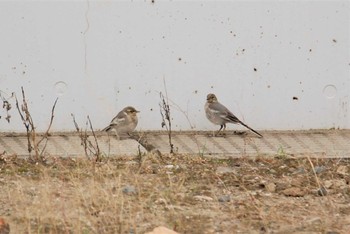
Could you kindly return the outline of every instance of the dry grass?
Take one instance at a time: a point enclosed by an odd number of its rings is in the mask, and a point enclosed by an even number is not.
[[[313,159],[311,166],[308,159],[265,158],[249,159],[209,159],[194,155],[165,155],[161,159],[153,154],[143,155],[141,163],[129,157],[121,158],[105,158],[100,162],[90,161],[84,158],[76,159],[50,159],[45,165],[32,163],[27,160],[3,156],[0,160],[0,214],[10,225],[12,233],[143,233],[157,226],[162,225],[182,233],[294,233],[298,232],[313,233],[326,233],[332,231],[336,233],[346,233],[350,228],[350,202],[349,175],[336,172],[339,167],[345,165],[349,171],[348,161],[335,159]],[[327,196],[317,195],[318,184],[333,183],[327,190]],[[299,188],[302,194],[287,196],[284,191],[289,188]],[[135,186],[137,193],[126,193],[122,190],[128,185]],[[231,200],[227,202],[218,202],[221,195],[229,195]],[[312,168],[323,166],[325,170],[318,173],[316,178]],[[217,167],[231,168],[232,172],[221,174]],[[197,200],[196,195],[206,196],[213,199],[209,201]],[[275,184],[275,190],[268,191],[267,184]]]

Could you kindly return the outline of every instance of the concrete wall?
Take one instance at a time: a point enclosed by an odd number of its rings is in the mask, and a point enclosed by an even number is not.
[[[2,98],[8,98],[13,91],[20,97],[20,86],[25,88],[31,112],[39,130],[44,130],[48,124],[52,105],[56,97],[59,96],[53,130],[74,130],[70,113],[74,113],[80,125],[85,125],[86,114],[90,116],[96,129],[103,128],[120,109],[131,104],[141,111],[138,130],[160,129],[161,117],[159,113],[159,92],[164,91],[165,80],[172,110],[173,124],[176,129],[189,129],[202,130],[217,129],[205,119],[203,107],[207,93],[212,92],[241,119],[254,128],[263,129],[350,128],[349,100],[350,88],[350,1],[260,1],[159,1],[134,1],[0,1],[0,88]],[[25,131],[17,112],[14,107],[10,112],[12,116],[10,124],[4,120],[5,111],[1,110],[0,131]]]

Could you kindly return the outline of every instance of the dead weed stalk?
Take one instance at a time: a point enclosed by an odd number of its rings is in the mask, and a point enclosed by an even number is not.
[[[10,102],[9,103],[9,99],[13,98],[14,97],[14,93],[13,92],[9,98],[5,98],[2,94],[2,93],[5,94],[4,92],[0,90],[0,99],[1,99],[3,103],[2,107],[3,107],[4,110],[5,108],[6,114],[5,120],[9,123],[10,123],[11,115],[10,116],[9,112],[12,108],[12,106]],[[3,116],[0,116],[0,120],[2,117]]]
[[[58,98],[56,98],[51,111],[51,117],[49,125],[46,131],[40,140],[37,140],[38,136],[37,132],[36,134],[36,128],[33,119],[29,110],[28,104],[26,99],[25,92],[23,87],[21,87],[22,99],[22,104],[20,105],[18,101],[17,97],[14,93],[14,95],[16,102],[16,107],[23,123],[26,129],[27,139],[27,148],[29,153],[31,154],[34,149],[34,161],[38,161],[43,159],[43,154],[45,150],[47,143],[50,129],[52,125],[54,117],[54,113]],[[44,140],[46,140],[44,146],[41,150],[40,148],[40,143]]]
[[[163,129],[165,126],[168,135],[168,139],[170,148],[170,153],[173,154],[174,152],[174,146],[172,142],[172,133],[171,116],[169,103],[166,85],[165,81],[164,79],[165,94],[165,98],[162,92],[160,92],[160,96],[161,102],[159,105],[160,107],[160,113],[162,118],[162,122],[161,125]]]
[[[73,113],[71,113],[76,130],[79,135],[79,137],[81,140],[81,144],[84,149],[85,155],[88,159],[92,154],[95,158],[95,161],[98,162],[102,161],[101,154],[97,138],[94,130],[92,124],[92,123],[90,118],[88,114],[87,118],[85,130],[79,127],[79,126],[76,121],[75,117]],[[88,125],[92,133],[92,135],[94,139],[94,145],[92,142],[89,138],[88,131],[87,133]]]

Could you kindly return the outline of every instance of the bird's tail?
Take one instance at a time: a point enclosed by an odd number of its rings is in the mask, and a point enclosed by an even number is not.
[[[109,126],[108,126],[101,131],[105,131],[108,132],[111,128],[110,124]]]
[[[239,123],[253,132],[258,135],[262,138],[263,136],[255,130],[250,127],[242,122],[243,121],[239,121]]]

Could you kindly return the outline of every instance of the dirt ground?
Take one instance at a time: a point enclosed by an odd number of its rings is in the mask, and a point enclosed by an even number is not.
[[[164,155],[160,157],[151,153],[136,157],[105,158],[100,162],[83,158],[76,159],[48,158],[45,163],[36,163],[29,160],[4,155],[0,157],[0,216],[10,225],[11,233],[144,233],[158,226],[164,226],[180,233],[323,233],[332,234],[350,232],[350,172],[349,159],[317,159],[280,157],[236,158],[226,159],[204,158],[199,155]]]

